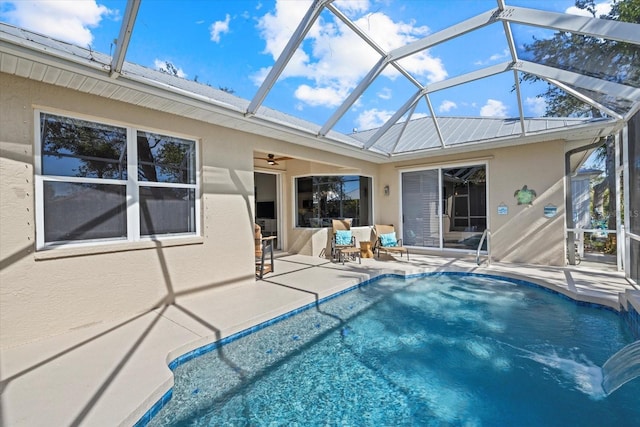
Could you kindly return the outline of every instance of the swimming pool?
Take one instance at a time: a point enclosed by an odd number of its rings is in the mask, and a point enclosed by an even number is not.
[[[631,381],[609,396],[602,391],[602,366],[609,357],[634,339],[616,312],[578,304],[536,287],[475,275],[433,275],[413,279],[383,278],[215,349],[175,368],[175,384],[170,401],[149,421],[151,426],[200,425],[394,425],[463,425],[468,426],[507,425],[570,426],[635,425],[640,418],[640,380]]]

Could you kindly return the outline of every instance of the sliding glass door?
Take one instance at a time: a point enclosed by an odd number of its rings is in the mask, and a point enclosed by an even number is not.
[[[439,175],[438,170],[422,170],[424,171],[406,172],[402,174],[402,205],[403,227],[403,244],[410,246],[433,247],[440,248],[440,234],[439,202],[440,198],[439,189]]]
[[[429,248],[440,248],[470,250],[476,250],[482,234],[487,227],[486,165],[471,165],[462,167],[442,168],[402,172],[402,199],[403,241],[405,245]]]

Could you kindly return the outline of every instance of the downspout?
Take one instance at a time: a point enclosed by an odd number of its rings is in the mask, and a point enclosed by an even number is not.
[[[587,145],[570,150],[565,153],[565,180],[566,196],[565,200],[566,216],[566,229],[569,230],[573,229],[575,225],[574,219],[571,178],[571,166],[570,159],[571,155],[600,147],[603,143],[603,138],[599,138],[597,141]],[[575,236],[574,232],[567,232],[567,246],[568,260],[570,265],[575,265]]]

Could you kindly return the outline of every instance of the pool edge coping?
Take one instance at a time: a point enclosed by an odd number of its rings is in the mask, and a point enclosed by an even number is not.
[[[522,278],[522,274],[501,271],[500,274],[452,269],[448,271],[430,271],[412,272],[393,270],[384,271],[373,275],[366,279],[354,278],[358,282],[343,289],[283,313],[271,319],[262,321],[221,338],[213,336],[203,337],[179,347],[167,353],[167,367],[171,372],[171,376],[144,400],[120,425],[127,426],[142,427],[148,425],[154,417],[172,399],[174,380],[174,372],[176,368],[187,362],[212,351],[231,342],[256,332],[330,300],[384,278],[393,277],[405,280],[417,278],[444,275],[454,275],[484,277],[508,281],[520,285],[537,287],[578,304],[600,309],[610,310],[622,316],[628,311],[630,305],[637,317],[640,310],[636,305],[640,305],[640,291],[632,291],[628,290],[624,293],[618,293],[617,304],[611,299],[601,296],[590,294],[579,293],[555,284],[530,278]],[[627,293],[637,294],[637,301],[626,297]],[[640,331],[631,331],[636,335],[640,335]],[[185,350],[192,345],[197,346],[190,350]],[[182,354],[174,356],[177,352]],[[148,408],[145,412],[142,408]]]

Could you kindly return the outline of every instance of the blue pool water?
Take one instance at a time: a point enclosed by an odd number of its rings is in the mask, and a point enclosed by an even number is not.
[[[640,426],[640,377],[606,397],[602,387],[602,366],[609,357],[634,339],[614,311],[583,306],[537,287],[471,275],[440,275],[408,280],[387,278],[371,283],[232,342],[177,367],[172,399],[149,423],[154,426],[337,426]]]

